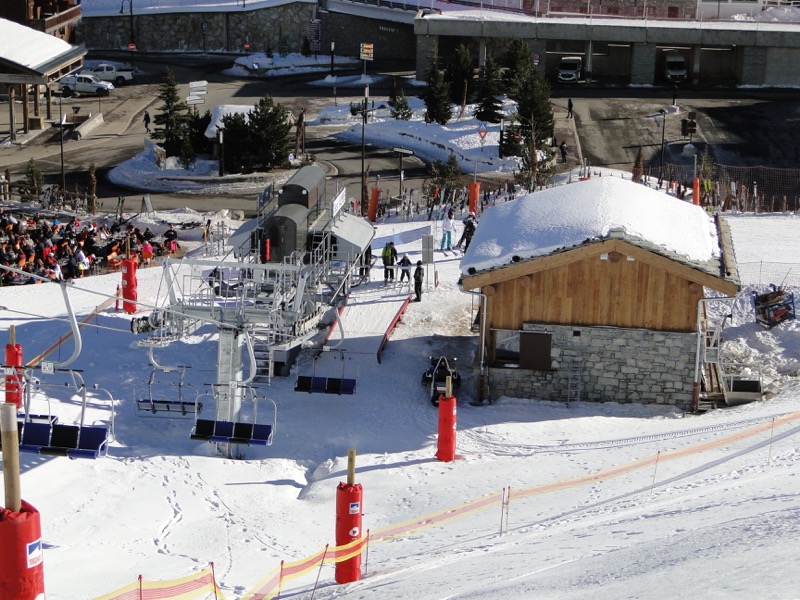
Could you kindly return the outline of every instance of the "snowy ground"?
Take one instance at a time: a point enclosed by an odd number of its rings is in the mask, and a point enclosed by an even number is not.
[[[23,455],[22,496],[41,511],[48,599],[94,598],[144,576],[146,580],[172,579],[196,573],[212,562],[226,598],[246,598],[281,560],[299,560],[333,542],[335,488],[344,477],[348,448],[358,449],[357,479],[364,487],[364,526],[375,532],[364,580],[342,587],[333,583],[333,567],[324,566],[315,598],[556,598],[621,597],[796,598],[798,514],[798,447],[797,324],[792,321],[768,331],[753,323],[751,311],[737,313],[730,339],[755,362],[779,366],[770,401],[686,417],[667,407],[577,403],[572,405],[500,398],[492,406],[470,407],[470,375],[459,400],[458,460],[448,464],[435,461],[437,416],[418,381],[430,354],[445,353],[469,364],[476,345],[468,327],[472,317],[470,297],[457,290],[458,257],[440,257],[437,267],[440,286],[426,290],[422,303],[411,305],[378,364],[373,356],[359,359],[357,395],[349,397],[293,393],[294,376],[276,379],[264,393],[278,404],[277,433],[273,447],[248,450],[244,461],[215,457],[211,445],[189,440],[191,420],[152,419],[136,414],[131,399],[146,397],[147,357],[128,330],[129,317],[106,308],[83,333],[83,350],[76,364],[88,383],[112,392],[117,436],[106,458],[88,462]],[[67,329],[64,306],[56,284],[0,289],[4,330],[14,323],[27,360],[42,351]],[[796,250],[800,221],[792,215],[765,217],[742,215],[731,219],[738,260],[748,262]],[[214,378],[215,330],[207,328],[158,352],[161,363],[188,365],[186,393],[190,398]],[[78,280],[70,293],[79,317],[89,314],[118,285],[118,274]],[[41,378],[51,406],[40,396],[33,410],[58,414],[63,423],[78,418],[79,402],[54,376]],[[144,311],[164,291],[159,269],[140,270],[139,297]],[[90,392],[89,420],[108,418],[110,406],[101,392]],[[315,571],[284,584],[282,595],[311,592]],[[374,284],[355,292],[394,298],[408,291]],[[487,508],[452,517],[452,508],[489,496]],[[381,540],[384,527],[426,517],[420,525],[400,527],[405,533]],[[176,396],[175,377],[160,377],[154,395]],[[410,224],[379,223],[378,237],[396,236]],[[500,492],[510,486],[512,499],[502,534]],[[197,215],[160,214],[155,221],[195,220]],[[420,249],[418,240],[399,245],[415,259]],[[73,350],[68,342],[50,358],[62,360]],[[193,229],[183,233],[185,244],[197,239]]]

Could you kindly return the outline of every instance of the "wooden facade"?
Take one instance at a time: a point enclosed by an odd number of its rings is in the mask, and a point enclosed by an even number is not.
[[[520,330],[525,322],[587,327],[602,326],[676,332],[691,332],[696,330],[698,301],[704,296],[704,286],[726,294],[734,294],[739,290],[736,283],[646,249],[623,239],[606,239],[549,255],[518,262],[507,266],[463,277],[461,286],[469,290],[480,289],[486,296],[486,336],[494,329]],[[494,342],[487,344],[490,363],[494,360]]]

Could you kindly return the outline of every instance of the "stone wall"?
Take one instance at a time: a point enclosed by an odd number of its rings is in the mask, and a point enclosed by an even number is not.
[[[416,53],[416,42],[412,24],[398,23],[336,13],[316,12],[316,4],[294,3],[245,12],[209,13],[160,13],[156,15],[133,15],[133,40],[139,51],[148,52],[170,51],[191,52],[245,52],[245,44],[249,44],[248,52],[301,52],[304,38],[309,37],[309,22],[313,17],[321,20],[321,54],[328,56],[332,40],[337,55],[358,57],[361,42],[373,42],[375,59],[384,62],[395,60],[405,61],[414,60]],[[91,50],[126,49],[131,39],[131,16],[127,13],[108,17],[84,17],[77,32],[77,42],[85,44]]]
[[[693,333],[681,333],[607,327],[578,327],[525,324],[524,331],[552,334],[551,356],[553,369],[549,371],[537,371],[515,367],[493,367],[489,369],[490,394],[493,399],[505,396],[547,400],[566,401],[568,395],[570,359],[582,359],[580,400],[587,401],[675,405],[684,410],[691,409],[697,335]]]
[[[155,15],[134,15],[132,20],[129,14],[106,17],[84,17],[77,31],[77,40],[93,50],[126,49],[131,38],[131,22],[133,22],[133,40],[139,51],[148,52],[170,51],[189,52],[230,52],[245,51],[245,44],[249,44],[249,52],[301,52],[304,38],[309,37],[309,22],[316,14],[316,4],[294,3],[254,11],[218,13],[162,13]]]

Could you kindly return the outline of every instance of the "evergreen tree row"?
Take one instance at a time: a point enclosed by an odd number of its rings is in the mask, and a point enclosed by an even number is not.
[[[261,99],[247,115],[239,113],[224,116],[222,120],[224,171],[237,173],[269,170],[286,163],[289,152],[289,132],[291,128],[288,110],[268,96]],[[211,121],[210,111],[200,115],[196,108],[190,107],[180,99],[174,73],[168,69],[159,90],[158,97],[162,103],[153,119],[154,127],[150,137],[163,147],[167,156],[179,156],[184,169],[193,163],[198,154],[210,153],[214,143],[206,137],[206,131]]]

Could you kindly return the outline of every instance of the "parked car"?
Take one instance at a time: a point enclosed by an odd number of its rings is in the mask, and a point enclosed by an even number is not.
[[[107,96],[114,87],[112,83],[100,80],[93,75],[81,74],[64,76],[58,83],[59,91],[66,97],[76,94],[85,94],[101,96]]]
[[[582,57],[578,56],[565,56],[567,57],[562,57],[558,65],[557,78],[559,82],[569,82],[576,83],[580,80],[582,69]]]
[[[113,82],[116,86],[121,86],[128,82],[134,81],[134,72],[132,68],[125,67],[119,67],[112,64],[105,63],[101,63],[89,69],[84,70],[81,74],[93,75],[103,81]]]

